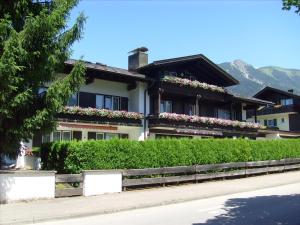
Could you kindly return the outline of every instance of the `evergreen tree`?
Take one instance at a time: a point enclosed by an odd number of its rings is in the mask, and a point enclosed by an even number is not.
[[[295,9],[295,13],[300,14],[300,0],[283,0],[283,9],[286,10],[292,10],[290,9],[294,7]]]
[[[75,23],[70,27],[67,26],[70,12],[77,4],[79,0],[54,0],[50,1],[28,0],[0,0],[0,153],[16,153],[19,146],[20,141],[31,139],[35,132],[50,132],[55,126],[55,116],[67,102],[73,93],[77,91],[84,80],[85,68],[83,62],[78,62],[69,74],[58,78],[57,74],[63,72],[64,63],[69,57],[71,53],[70,47],[77,40],[81,38],[82,31],[85,18],[83,14],[79,15]],[[49,87],[47,92],[39,93],[39,88],[47,85]]]

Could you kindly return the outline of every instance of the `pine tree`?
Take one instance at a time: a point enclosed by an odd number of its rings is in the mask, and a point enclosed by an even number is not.
[[[300,14],[300,0],[283,0],[283,9],[286,10],[291,10],[293,8],[295,9],[295,13]]]
[[[76,21],[70,28],[67,25],[71,10],[78,4],[78,0],[54,0],[50,1],[28,0],[0,0],[0,153],[15,153],[19,146],[20,141],[31,139],[35,132],[50,132],[55,126],[55,116],[67,102],[70,97],[74,92],[78,91],[80,86],[84,81],[85,68],[83,62],[78,62],[74,67],[70,73],[59,78],[58,74],[63,72],[64,62],[70,57],[71,51],[70,47],[73,43],[81,38],[82,31],[85,18],[82,13],[78,16]],[[49,86],[47,92],[39,93],[39,88],[46,85]]]

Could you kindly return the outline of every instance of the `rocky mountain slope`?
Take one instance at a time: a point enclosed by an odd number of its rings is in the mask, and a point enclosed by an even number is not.
[[[293,89],[295,93],[300,94],[300,70],[292,69],[288,69],[277,67],[269,66],[256,69],[251,65],[246,63],[241,60],[234,60],[236,61],[223,63],[218,65],[238,80],[239,80],[241,84],[228,88],[233,92],[246,96],[252,96],[264,87],[269,86],[280,89],[284,90]]]

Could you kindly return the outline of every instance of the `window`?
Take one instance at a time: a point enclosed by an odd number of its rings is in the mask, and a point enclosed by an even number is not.
[[[281,123],[284,123],[285,121],[285,119],[283,118],[281,118]]]
[[[82,140],[82,132],[80,131],[73,131],[73,139],[76,140]]]
[[[63,131],[61,135],[61,136],[62,139],[60,140],[65,141],[70,141],[71,139],[71,131]]]
[[[120,138],[123,139],[128,139],[129,137],[129,135],[127,134],[120,134]]]
[[[51,133],[47,134],[44,134],[42,137],[42,143],[47,143],[51,142]]]
[[[112,96],[105,96],[105,104],[104,108],[107,109],[112,110]]]
[[[277,119],[273,119],[271,120],[267,120],[267,126],[270,127],[276,127],[277,125]]]
[[[78,94],[76,93],[77,94],[73,94],[69,100],[67,104],[69,106],[78,106]]]
[[[120,97],[113,97],[113,110],[120,110]]]
[[[293,105],[293,99],[281,99],[280,103],[282,104],[280,105]]]
[[[103,140],[104,138],[104,133],[96,133],[96,140]]]
[[[218,113],[218,118],[225,119],[230,119],[230,111],[226,109],[218,108],[217,115]]]
[[[160,113],[166,112],[168,113],[172,113],[172,101],[166,100],[162,100],[160,104]]]
[[[56,141],[60,141],[61,139],[61,132],[60,131],[56,131],[54,132],[53,133],[53,141],[55,142]]]
[[[119,138],[119,134],[115,133],[106,133],[105,135],[105,139],[108,140],[115,138]]]
[[[186,104],[185,107],[185,114],[190,115],[190,116],[195,115],[196,111],[195,109],[196,109],[195,105],[191,104]]]
[[[101,109],[105,108],[104,107],[104,96],[102,95],[96,95],[96,108]]]

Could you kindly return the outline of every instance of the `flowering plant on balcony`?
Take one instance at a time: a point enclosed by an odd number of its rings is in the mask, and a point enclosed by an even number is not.
[[[257,123],[246,122],[236,121],[224,119],[207,117],[195,116],[191,116],[183,114],[169,113],[160,113],[158,118],[165,119],[172,121],[181,121],[195,123],[211,125],[217,125],[227,127],[247,128],[256,129],[264,129],[265,127]]]
[[[203,82],[196,81],[198,80],[193,81],[188,79],[176,77],[174,76],[164,76],[162,79],[163,83],[164,82],[174,83],[177,84],[181,86],[189,86],[195,88],[199,88],[216,92],[224,93],[227,91],[223,88],[215,85],[208,84]]]
[[[68,114],[78,115],[95,116],[107,118],[117,119],[119,118],[130,119],[134,119],[139,120],[143,118],[143,116],[141,113],[133,112],[122,111],[112,110],[103,109],[91,108],[71,107],[64,107],[64,108],[61,113]]]

